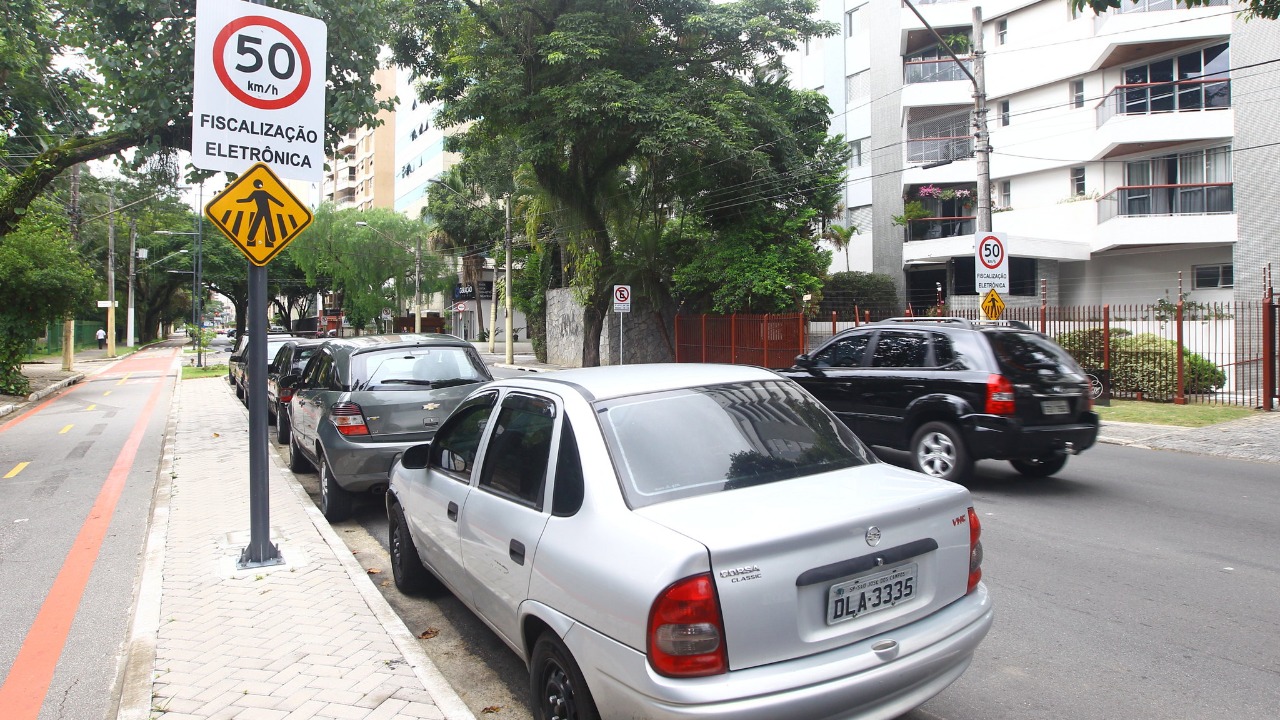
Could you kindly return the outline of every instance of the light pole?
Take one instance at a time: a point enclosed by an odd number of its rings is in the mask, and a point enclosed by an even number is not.
[[[195,258],[193,278],[193,285],[192,308],[193,324],[198,332],[202,331],[201,315],[202,297],[201,287],[202,283],[202,257],[203,215],[200,215],[197,232],[155,231],[156,235],[187,236],[193,236],[195,240]],[[197,356],[197,367],[203,367],[203,346],[197,340],[196,344]]]
[[[144,271],[178,254],[188,254],[188,249],[181,249],[145,265],[140,268],[136,267],[136,259],[147,259],[147,248],[135,249],[131,251],[129,270],[127,332],[127,346],[132,347],[136,344],[135,321],[135,292],[136,276],[139,271]]]
[[[415,267],[414,282],[415,286],[414,299],[414,333],[421,333],[421,236],[416,239],[413,250],[415,259]],[[358,221],[354,224],[358,227],[366,227],[374,232],[384,239],[408,250],[409,248],[399,241],[393,239],[364,221]]]

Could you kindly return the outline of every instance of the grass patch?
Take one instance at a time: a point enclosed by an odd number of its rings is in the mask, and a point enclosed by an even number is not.
[[[1112,399],[1110,407],[1099,406],[1095,408],[1103,420],[1187,427],[1201,427],[1251,416],[1256,410],[1236,406],[1195,404],[1179,405],[1164,403]]]
[[[183,366],[183,379],[186,380],[213,377],[226,377],[228,369],[226,364],[208,364],[203,367],[198,367],[186,365]]]

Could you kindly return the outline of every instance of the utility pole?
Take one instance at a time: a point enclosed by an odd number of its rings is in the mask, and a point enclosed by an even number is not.
[[[73,246],[78,253],[80,249],[80,208],[79,204],[80,196],[80,173],[81,165],[78,163],[72,167],[71,176],[71,222]],[[68,312],[64,320],[63,331],[63,357],[62,370],[67,371],[73,370],[74,354],[74,314]]]
[[[107,270],[107,286],[108,290],[106,324],[106,357],[111,358],[116,357],[115,336],[115,274],[114,270],[115,232],[115,219],[114,190],[109,191],[109,213]]]
[[[421,333],[421,316],[422,310],[421,287],[422,243],[421,234],[418,234],[415,241],[415,273],[414,277],[415,281],[414,306],[414,333]]]
[[[972,43],[975,114],[974,120],[975,130],[975,152],[977,179],[977,209],[976,223],[978,233],[986,233],[992,231],[990,165],[990,147],[987,120],[988,109],[986,103],[982,11],[981,7],[975,6],[973,11]]]
[[[128,283],[126,345],[130,347],[136,346],[135,321],[135,304],[136,256],[137,252],[136,243],[137,228],[135,219],[130,218],[130,250],[128,270]]]
[[[511,290],[512,274],[512,242],[511,219],[511,202],[510,193],[504,194],[505,202],[505,228],[504,237],[506,270],[505,271],[505,322],[504,327],[506,344],[505,349],[505,361],[508,365],[514,362],[512,338],[513,327],[512,294]]]

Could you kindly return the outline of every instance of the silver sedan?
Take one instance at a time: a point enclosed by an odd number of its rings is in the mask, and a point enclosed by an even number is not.
[[[528,663],[534,717],[568,720],[602,718],[892,718],[923,703],[961,676],[994,619],[992,604],[981,578],[980,528],[967,489],[878,462],[845,426],[796,384],[762,368],[707,365],[638,365],[566,371],[499,381],[481,387],[457,407],[430,442],[407,450],[393,468],[387,497],[393,577],[401,591],[416,592],[443,582]]]

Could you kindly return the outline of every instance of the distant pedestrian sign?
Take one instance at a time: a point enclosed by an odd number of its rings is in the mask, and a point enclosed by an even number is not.
[[[975,286],[977,294],[983,294],[986,290],[994,289],[1007,294],[1009,289],[1008,254],[1005,233],[988,232],[975,234]]]
[[[999,320],[1005,309],[1005,303],[996,290],[992,287],[983,298],[981,302],[981,307],[985,315],[988,320]]]
[[[323,20],[237,0],[198,0],[196,9],[195,64],[192,109],[192,163],[200,169],[238,172],[253,161],[267,163],[284,177],[312,182],[323,180],[327,51],[327,27]]]
[[[205,206],[205,216],[227,236],[255,266],[265,266],[312,222],[313,215],[283,184],[267,165],[258,162],[234,181]]]
[[[613,289],[613,309],[615,313],[629,313],[631,308],[631,286],[627,285],[615,285]]]

